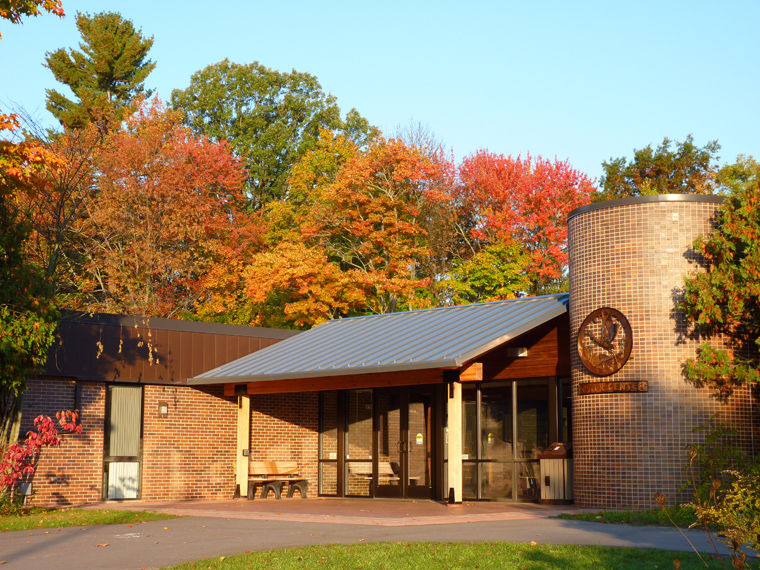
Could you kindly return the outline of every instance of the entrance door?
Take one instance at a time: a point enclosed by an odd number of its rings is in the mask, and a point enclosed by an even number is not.
[[[110,385],[107,394],[107,413],[104,466],[104,494],[106,499],[135,499],[140,497],[141,442],[143,398],[143,386]]]
[[[401,388],[376,391],[376,423],[377,445],[376,462],[374,467],[375,477],[375,497],[400,497],[431,498],[431,471],[432,449],[431,443],[433,394],[431,388],[421,387]]]

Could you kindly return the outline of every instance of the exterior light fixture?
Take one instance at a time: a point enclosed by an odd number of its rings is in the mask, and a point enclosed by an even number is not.
[[[158,404],[158,412],[160,417],[167,417],[168,415],[169,410],[169,406],[168,402],[162,401],[161,400]]]
[[[528,356],[528,347],[508,347],[507,352],[507,357],[518,358],[524,358]]]

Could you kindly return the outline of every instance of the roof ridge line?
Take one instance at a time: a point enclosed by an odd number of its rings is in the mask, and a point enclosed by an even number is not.
[[[328,324],[332,322],[344,321],[371,318],[383,317],[406,314],[438,311],[499,304],[503,304],[536,299],[548,298],[552,297],[557,298],[565,296],[569,296],[569,292],[520,297],[509,299],[490,301],[460,305],[452,305],[436,307],[432,307],[424,309],[416,309],[405,311],[397,311],[390,313],[380,313],[368,315],[359,315],[351,317],[340,317],[336,319],[332,319],[321,324]]]

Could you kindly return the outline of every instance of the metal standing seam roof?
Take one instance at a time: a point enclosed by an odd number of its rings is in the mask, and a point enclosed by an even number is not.
[[[253,382],[438,368],[457,368],[482,354],[568,311],[569,294],[565,293],[468,305],[332,320],[292,337],[191,378],[189,384],[202,385],[239,382]]]

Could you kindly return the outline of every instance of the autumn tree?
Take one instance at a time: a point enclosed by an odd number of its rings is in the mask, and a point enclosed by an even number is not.
[[[283,322],[305,327],[335,317],[409,309],[430,304],[426,288],[431,280],[417,271],[430,254],[425,233],[420,223],[428,202],[438,199],[430,182],[437,177],[439,168],[420,151],[395,140],[378,139],[363,149],[339,135],[324,133],[319,148],[308,153],[294,169],[290,185],[307,195],[297,210],[288,209],[289,232],[286,223],[279,223],[278,238],[268,251],[255,255],[245,269],[247,298],[256,305],[254,323],[273,325],[274,309],[280,303]]]
[[[47,130],[26,119],[25,127],[35,140],[39,140],[57,159],[56,167],[45,169],[43,181],[29,191],[19,192],[19,205],[31,230],[25,248],[27,257],[41,268],[54,285],[56,295],[64,305],[77,288],[75,276],[86,256],[84,238],[81,232],[83,218],[89,205],[98,193],[96,161],[104,135],[93,122],[80,129],[67,129],[50,137]]]
[[[52,342],[57,315],[50,284],[40,267],[25,256],[25,248],[30,229],[19,206],[21,192],[32,192],[43,184],[45,170],[56,165],[56,158],[38,143],[21,138],[19,116],[0,114],[0,450],[14,437],[13,428],[20,410],[20,397],[24,390],[26,380],[35,368],[43,364],[49,347]],[[19,24],[23,16],[35,16],[44,11],[63,17],[63,8],[58,0],[10,0],[0,4],[0,18]]]
[[[19,192],[32,190],[42,182],[42,172],[56,160],[45,149],[34,143],[0,139],[0,447],[8,443],[19,408],[20,397],[24,390],[26,381],[34,369],[44,364],[47,351],[52,342],[57,316],[50,283],[41,267],[29,261],[24,252],[30,229],[18,204]],[[19,129],[17,118],[5,116],[0,122],[0,131],[14,133]]]
[[[253,209],[258,209],[274,199],[287,198],[289,191],[287,183],[291,167],[308,151],[315,148],[321,129],[330,129],[341,133],[362,145],[378,133],[355,109],[342,119],[335,97],[324,93],[316,77],[307,73],[296,72],[284,73],[270,69],[258,63],[238,64],[225,60],[194,73],[188,88],[172,92],[172,106],[184,112],[186,124],[198,134],[209,137],[213,141],[228,140],[236,152],[245,162],[248,174],[247,188]]]
[[[482,249],[467,259],[458,258],[440,286],[446,290],[448,299],[453,304],[465,304],[509,299],[518,297],[531,288],[532,284],[526,272],[530,256],[517,241],[497,241],[485,245]]]
[[[4,19],[16,24],[20,24],[23,16],[40,16],[44,11],[61,17],[65,16],[61,0],[4,0],[0,5],[0,19]]]
[[[570,211],[589,202],[595,187],[586,175],[571,167],[567,161],[549,160],[540,157],[512,158],[482,150],[464,159],[460,165],[459,172],[462,184],[457,191],[456,199],[470,214],[474,224],[470,230],[470,237],[478,243],[472,245],[475,251],[496,244],[503,248],[515,243],[528,257],[523,270],[530,285],[524,292],[535,294],[555,292],[562,289],[567,261],[567,216]],[[515,262],[518,266],[524,263],[516,258]]]
[[[368,291],[372,284],[366,274],[356,269],[344,269],[330,259],[321,247],[293,241],[283,241],[275,246],[254,256],[251,262],[244,270],[248,303],[242,305],[256,308],[251,316],[253,321],[269,325],[306,327],[336,318],[364,312],[367,306]]]
[[[244,200],[241,188],[245,173],[224,142],[216,143],[197,137],[180,124],[179,114],[165,109],[158,99],[144,105],[127,121],[124,129],[110,134],[104,142],[96,162],[98,189],[97,197],[89,203],[80,230],[87,240],[85,248],[87,255],[80,274],[78,307],[90,310],[168,317],[192,310],[197,300],[204,294],[205,280],[215,264],[228,262],[224,257],[246,252],[237,250],[236,239],[248,244],[257,240],[249,217],[243,212]]]
[[[74,94],[74,101],[54,89],[47,89],[47,109],[58,119],[62,126],[70,128],[80,128],[92,121],[102,122],[104,117],[119,120],[128,112],[131,104],[138,96],[150,96],[152,91],[144,89],[144,82],[156,64],[147,58],[154,39],[143,37],[141,30],[136,30],[132,22],[113,12],[104,12],[92,15],[77,13],[76,24],[82,38],[79,50],[62,48],[46,54],[46,65],[51,71],[57,81],[69,87]]]
[[[634,150],[634,156],[630,162],[624,157],[612,159],[602,164],[604,172],[601,181],[601,191],[593,198],[598,201],[643,195],[674,193],[709,194],[715,191],[715,177],[718,170],[717,162],[720,146],[717,141],[711,141],[701,148],[693,143],[693,138],[690,134],[684,141],[680,142],[664,138],[662,143],[654,150],[650,145],[642,149]]]
[[[695,250],[701,255],[703,270],[686,279],[684,298],[680,305],[696,333],[707,338],[721,335],[727,342],[727,348],[718,348],[708,343],[702,345],[696,358],[685,363],[685,373],[695,384],[710,386],[723,396],[729,395],[734,387],[742,385],[760,385],[760,164],[750,158],[742,158],[735,164],[724,167],[718,174],[717,182],[729,192],[719,210],[716,228],[710,235],[700,237],[694,244]]]

